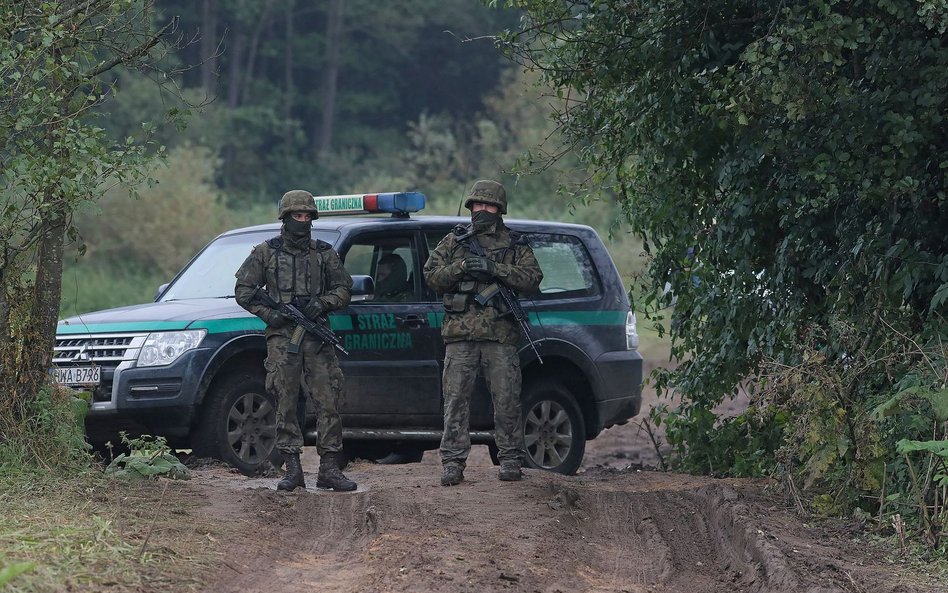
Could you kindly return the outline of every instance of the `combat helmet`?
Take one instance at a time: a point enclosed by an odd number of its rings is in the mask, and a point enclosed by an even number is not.
[[[308,212],[312,214],[314,219],[318,218],[318,212],[314,198],[312,194],[305,190],[292,190],[285,193],[280,200],[278,214],[278,219],[283,219],[286,214],[293,212]]]
[[[470,210],[474,202],[478,202],[496,205],[500,214],[507,214],[507,202],[506,193],[503,185],[495,181],[489,180],[479,180],[473,186],[465,202],[464,206]]]

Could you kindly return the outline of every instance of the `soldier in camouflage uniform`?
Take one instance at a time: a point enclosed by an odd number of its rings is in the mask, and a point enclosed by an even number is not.
[[[505,315],[499,298],[495,297],[482,306],[473,299],[476,295],[497,281],[522,295],[536,292],[543,275],[529,245],[504,225],[502,217],[507,211],[505,187],[494,181],[481,180],[475,183],[464,205],[472,211],[472,227],[457,227],[440,242],[425,264],[424,273],[427,284],[443,298],[445,309],[442,331],[446,351],[443,384],[445,415],[444,430],[440,451],[443,468],[441,485],[450,486],[461,483],[471,444],[469,432],[470,400],[478,370],[482,371],[494,404],[495,436],[500,464],[499,479],[506,481],[518,480],[522,478],[523,436],[520,396],[521,376],[517,346],[520,340],[520,329],[511,315]],[[469,248],[469,240],[458,240],[471,229],[487,257],[477,257]]]
[[[357,485],[342,474],[342,427],[338,409],[343,395],[343,377],[334,349],[308,333],[303,333],[298,354],[288,351],[296,325],[277,310],[261,304],[256,297],[257,289],[266,290],[275,302],[296,304],[309,318],[314,319],[346,306],[350,302],[352,281],[338,256],[328,243],[311,239],[311,224],[318,214],[313,195],[303,189],[286,192],[280,201],[279,217],[284,222],[280,235],[257,245],[238,270],[235,291],[237,303],[266,322],[267,359],[265,363],[267,391],[277,400],[277,446],[286,460],[287,474],[278,484],[278,490],[291,490],[306,486],[300,460],[303,439],[297,411],[301,396],[309,398],[317,411],[317,451],[321,458],[316,487],[344,491],[356,490]]]

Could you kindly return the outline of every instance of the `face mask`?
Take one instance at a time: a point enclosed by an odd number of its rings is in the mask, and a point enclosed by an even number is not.
[[[476,232],[483,232],[491,230],[500,220],[500,213],[492,213],[486,210],[480,210],[472,213],[472,223]]]
[[[284,221],[284,227],[291,236],[297,238],[308,237],[311,231],[312,223],[311,221],[297,221],[291,216],[287,216]]]

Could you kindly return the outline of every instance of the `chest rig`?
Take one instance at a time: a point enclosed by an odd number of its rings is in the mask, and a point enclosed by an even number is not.
[[[447,313],[465,313],[473,306],[492,306],[502,313],[506,313],[500,299],[496,298],[497,292],[497,280],[487,275],[466,273],[451,289],[443,295],[443,305]],[[520,240],[520,236],[510,231],[509,238],[505,245],[488,247],[481,244],[485,257],[493,262],[509,264],[513,262],[515,247]],[[458,225],[453,231],[457,240],[452,258],[454,261],[475,255],[467,245],[467,241],[478,240],[477,235],[473,234],[470,226]]]
[[[310,241],[306,249],[299,253],[294,253],[286,250],[281,235],[265,241],[272,251],[267,263],[268,283],[268,292],[281,302],[305,302],[315,296],[322,294],[324,280],[321,268],[321,258],[317,257],[318,252],[331,246],[321,241]],[[270,287],[270,279],[274,283]]]

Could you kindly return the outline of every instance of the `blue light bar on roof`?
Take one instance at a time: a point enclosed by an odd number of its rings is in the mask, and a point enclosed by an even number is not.
[[[329,215],[359,214],[374,213],[389,213],[399,215],[408,214],[422,210],[425,206],[426,200],[424,194],[417,192],[386,192],[388,193],[323,196],[316,196],[315,200],[320,216]]]
[[[383,193],[375,195],[377,212],[398,213],[410,213],[422,210],[425,206],[426,199],[423,193],[417,192],[395,192],[391,193]],[[366,196],[366,202],[371,202],[372,195]],[[366,209],[369,210],[369,204],[365,203]]]

